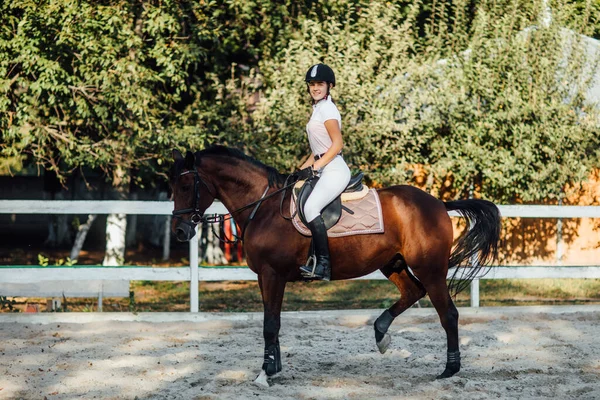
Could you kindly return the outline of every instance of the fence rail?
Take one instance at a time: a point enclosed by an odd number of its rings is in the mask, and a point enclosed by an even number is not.
[[[172,201],[142,201],[82,200],[54,200],[50,201],[36,200],[0,200],[0,214],[114,214],[151,215],[171,215],[174,208]],[[214,202],[205,213],[212,214],[222,214],[227,213],[226,208],[219,202]]]
[[[7,266],[0,268],[0,282],[17,283],[64,280],[67,275],[69,280],[79,281],[96,279],[103,280],[145,280],[190,281],[190,311],[195,312],[199,311],[198,281],[247,280],[257,280],[256,275],[247,268],[207,268],[198,266],[198,234],[190,242],[190,267],[167,268],[153,267],[87,267],[81,266],[56,268],[52,267],[36,268],[17,266]],[[0,200],[0,214],[126,214],[149,215],[170,215],[173,209],[173,203],[162,201],[75,201]],[[496,266],[483,279],[542,278],[600,278],[600,266]],[[499,209],[503,217],[536,218],[600,218],[600,206],[555,206],[533,205],[500,205]],[[479,279],[474,279],[471,288],[471,306],[479,307]],[[220,214],[228,212],[220,202],[214,202],[205,213],[212,214]],[[387,279],[378,271],[358,279]],[[458,216],[457,212],[450,212],[450,216]]]
[[[173,208],[173,202],[167,201],[122,201],[100,200],[54,200],[50,201],[38,200],[0,200],[0,214],[110,214],[115,213],[145,215],[171,215]],[[499,208],[503,217],[538,218],[600,218],[600,206],[567,206],[545,205],[500,205]],[[227,213],[226,208],[219,202],[214,202],[205,213]],[[459,216],[456,211],[448,213],[452,216]]]
[[[191,273],[191,267],[144,267],[134,266],[112,267],[92,266],[64,267],[0,266],[0,282],[9,283],[27,283],[65,280],[65,272],[68,272],[68,280],[77,281],[100,280],[114,280],[183,281],[188,281]],[[548,266],[544,267],[536,266],[494,266],[491,271],[482,279],[516,279],[549,278],[557,279],[578,278],[600,279],[600,266]],[[257,275],[246,267],[198,267],[198,281],[257,280]],[[387,279],[381,272],[377,271],[356,279],[363,280],[372,280]],[[452,276],[453,271],[448,272],[448,279]]]

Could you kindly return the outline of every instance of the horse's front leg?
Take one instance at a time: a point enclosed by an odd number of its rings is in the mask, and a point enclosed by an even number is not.
[[[282,367],[279,342],[280,316],[286,281],[285,277],[279,275],[270,268],[263,268],[259,274],[258,279],[263,301],[264,311],[264,317],[263,334],[265,343],[264,352],[264,359],[261,372],[254,382],[263,385],[268,386],[267,378],[281,371]]]

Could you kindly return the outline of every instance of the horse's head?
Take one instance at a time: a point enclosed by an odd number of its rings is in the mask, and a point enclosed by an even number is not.
[[[172,229],[179,241],[189,241],[195,234],[195,226],[202,221],[206,209],[211,205],[215,198],[214,191],[209,188],[209,184],[201,176],[196,165],[196,158],[193,152],[187,151],[185,158],[178,150],[173,150],[173,154],[174,162],[171,170],[170,179],[170,183],[173,195],[174,207]]]

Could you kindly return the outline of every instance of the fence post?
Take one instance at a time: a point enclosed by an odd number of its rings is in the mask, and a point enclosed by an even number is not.
[[[471,307],[478,308],[480,305],[479,281],[480,280],[476,276],[471,282]],[[477,254],[474,254],[470,259],[472,269],[477,267]],[[471,221],[469,229],[470,231],[475,225],[475,221]],[[472,192],[469,197],[472,198]],[[471,188],[472,191],[472,185]]]
[[[475,278],[471,283],[471,307],[479,307],[480,305],[479,287],[479,283],[480,279],[479,278]]]
[[[98,294],[98,301],[97,312],[102,312],[103,310],[103,283],[101,283],[100,290]]]
[[[555,260],[557,265],[561,265],[564,254],[563,245],[562,233],[563,229],[563,222],[562,218],[558,218],[557,221],[557,237],[556,242],[557,246],[556,251],[556,255]],[[561,196],[558,201],[558,205],[562,207],[562,196]]]
[[[190,312],[199,312],[199,287],[198,254],[198,225],[195,228],[196,233],[193,238],[189,241],[190,249]]]

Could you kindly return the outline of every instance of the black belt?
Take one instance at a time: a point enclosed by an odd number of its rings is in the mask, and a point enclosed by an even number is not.
[[[322,158],[325,154],[326,153],[321,153],[323,154],[315,155],[314,158],[316,160],[318,160]],[[339,155],[342,156],[342,152],[340,152],[335,156]]]

